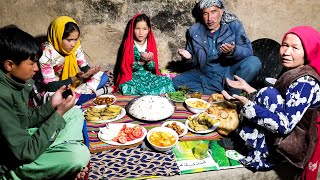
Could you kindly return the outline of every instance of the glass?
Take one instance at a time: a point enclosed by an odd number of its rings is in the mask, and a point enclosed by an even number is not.
[[[208,157],[208,144],[204,142],[200,141],[202,142],[200,142],[195,146],[194,151],[194,155],[196,159],[206,159],[204,158]]]
[[[202,93],[198,92],[195,92],[192,94],[191,95],[192,98],[196,98],[201,99],[202,97]]]

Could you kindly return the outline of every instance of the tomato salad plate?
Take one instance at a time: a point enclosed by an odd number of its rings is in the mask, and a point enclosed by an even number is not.
[[[130,123],[109,123],[106,127],[100,128],[100,130],[98,134],[98,138],[102,141],[109,144],[114,145],[122,146],[125,145],[130,145],[143,141],[145,137],[147,134],[147,130],[143,127],[139,125]]]

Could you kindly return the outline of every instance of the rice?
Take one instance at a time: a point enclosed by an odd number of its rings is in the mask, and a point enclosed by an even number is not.
[[[158,120],[162,120],[167,118],[171,116],[174,112],[174,107],[173,105],[167,98],[159,96],[151,95],[145,95],[134,100],[129,108],[129,113],[134,117],[143,120],[154,120],[154,121]]]

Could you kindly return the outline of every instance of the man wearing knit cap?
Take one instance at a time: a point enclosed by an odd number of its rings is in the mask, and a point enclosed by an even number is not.
[[[251,43],[246,34],[242,24],[239,20],[236,15],[227,12],[224,1],[222,0],[201,0],[198,4],[199,12],[202,18],[202,21],[195,24],[188,29],[187,34],[187,43],[185,49],[179,49],[178,52],[187,65],[191,65],[193,69],[176,76],[173,80],[176,89],[180,89],[182,87],[187,87],[190,92],[200,92],[204,94],[220,93],[223,89],[227,91],[231,94],[240,94],[240,90],[230,88],[226,85],[225,80],[227,77],[233,79],[233,75],[239,76],[248,82],[251,82],[261,69],[261,63],[259,59],[253,55],[253,51]]]

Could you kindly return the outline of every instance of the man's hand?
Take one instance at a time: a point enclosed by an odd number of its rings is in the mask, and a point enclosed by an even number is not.
[[[184,59],[190,60],[192,57],[192,56],[187,50],[183,49],[178,49],[178,54]]]
[[[225,54],[229,54],[233,53],[235,47],[235,43],[233,42],[231,43],[225,43],[220,46],[220,51]]]

